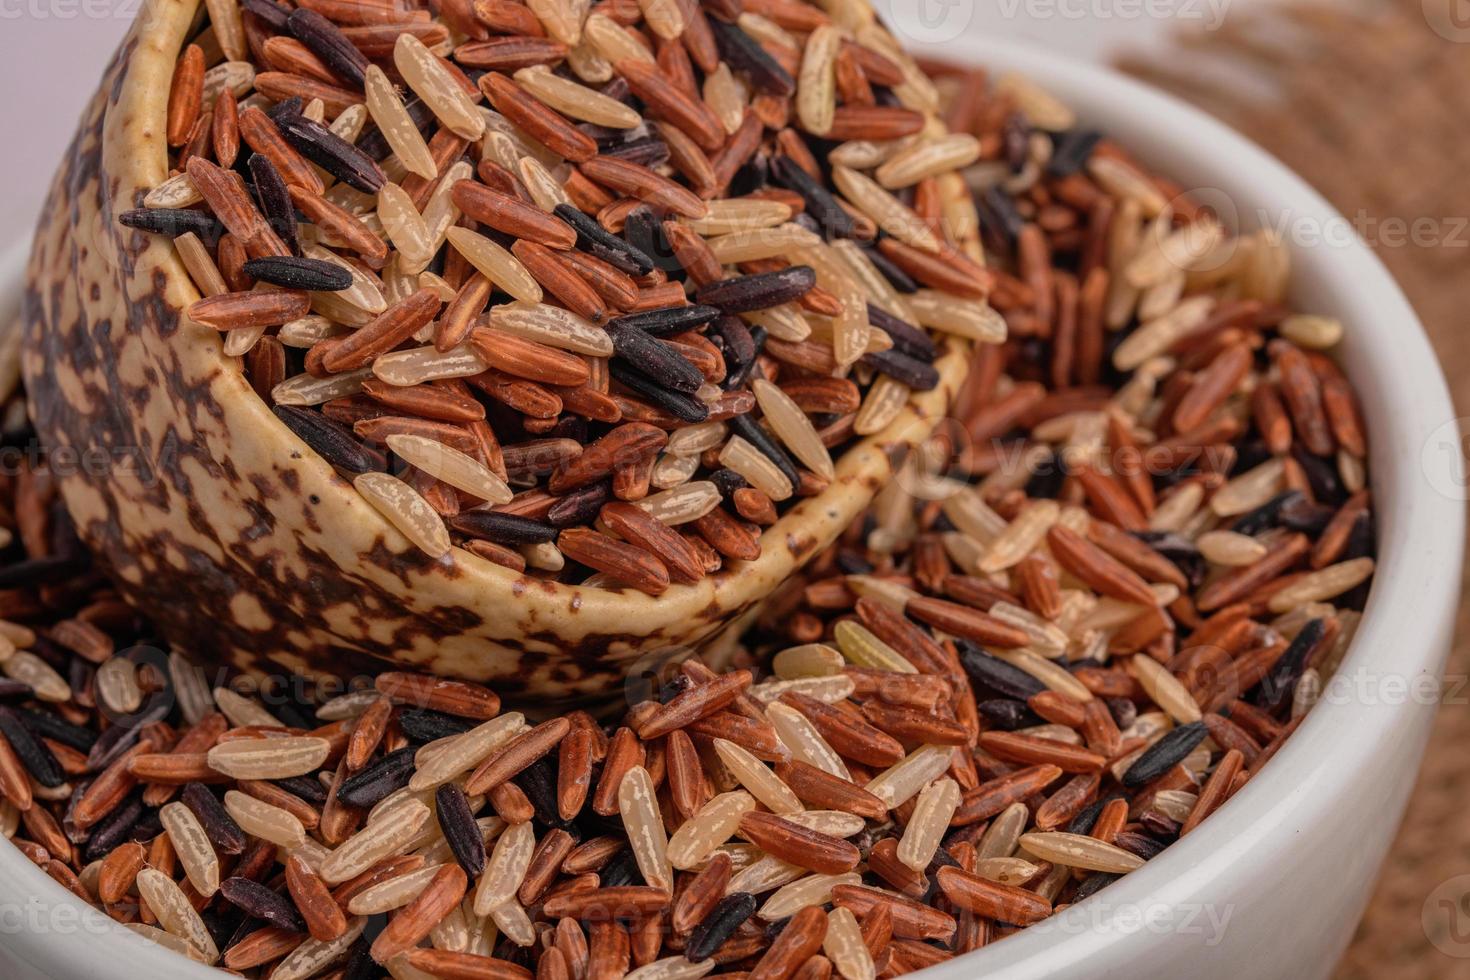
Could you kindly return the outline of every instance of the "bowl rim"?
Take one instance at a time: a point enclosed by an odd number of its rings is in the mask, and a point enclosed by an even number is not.
[[[1372,377],[1349,376],[1378,399],[1363,404],[1370,428],[1374,492],[1381,505],[1377,575],[1361,626],[1338,673],[1381,670],[1384,675],[1438,679],[1443,669],[1458,595],[1465,520],[1464,504],[1439,487],[1465,487],[1458,453],[1428,453],[1431,434],[1456,418],[1447,387],[1419,320],[1384,265],[1357,238],[1333,249],[1331,260],[1313,256],[1303,265],[1349,310],[1351,360],[1373,363]],[[1111,70],[1015,42],[965,35],[924,47],[923,54],[1029,75],[1166,173],[1181,175],[1206,174],[1239,197],[1274,214],[1283,209],[1319,221],[1346,221],[1315,190],[1259,147],[1198,109]],[[1111,907],[1175,902],[1210,893],[1245,853],[1286,847],[1291,837],[1332,806],[1344,787],[1372,767],[1318,766],[1349,743],[1367,747],[1392,738],[1413,703],[1393,705],[1353,702],[1320,704],[1270,763],[1222,807],[1219,814],[1154,860],[1106,889]],[[1148,931],[1104,916],[1083,932],[1048,927],[1058,916],[1000,942],[923,972],[932,980],[1006,971],[1006,977],[1040,975],[1088,960],[1117,943],[1155,941]],[[78,966],[112,956],[129,974],[204,979],[219,976],[113,924],[83,944],[54,944],[45,954]],[[112,923],[57,884],[14,848],[0,848],[0,895],[31,896]],[[19,281],[23,245],[0,258],[0,295]],[[1097,897],[1072,908],[1085,911]],[[1227,159],[1231,176],[1219,176]],[[127,934],[116,946],[110,937]]]

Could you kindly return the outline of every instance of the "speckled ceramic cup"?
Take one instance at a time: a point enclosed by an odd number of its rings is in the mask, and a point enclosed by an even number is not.
[[[61,476],[61,491],[84,541],[102,558],[123,592],[161,627],[171,641],[204,660],[259,671],[342,675],[394,666],[497,683],[498,688],[560,698],[594,694],[615,685],[630,662],[647,652],[698,643],[752,606],[835,538],[892,475],[898,448],[925,438],[946,410],[963,377],[966,357],[955,343],[941,357],[939,388],[918,396],[888,429],[846,450],[829,489],[796,505],[764,533],[762,557],[661,594],[564,586],[526,577],[459,550],[436,562],[418,552],[325,463],[279,422],[223,351],[218,332],[183,322],[181,311],[200,297],[168,241],[120,226],[115,219],[167,176],[164,124],[171,72],[195,18],[199,0],[158,0],[145,5],[111,65],[52,186],[29,269],[24,369],[38,433],[47,445],[108,458],[114,465],[78,468]]]

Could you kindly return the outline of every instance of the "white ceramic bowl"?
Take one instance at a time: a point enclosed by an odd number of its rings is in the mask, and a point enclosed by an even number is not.
[[[1443,378],[1413,311],[1377,257],[1356,241],[1296,250],[1292,297],[1300,308],[1337,315],[1350,327],[1341,354],[1362,399],[1369,427],[1380,544],[1378,571],[1366,615],[1339,677],[1355,682],[1345,695],[1336,686],[1270,764],[1200,828],[1143,868],[1048,922],[927,973],[934,980],[989,977],[1290,977],[1326,977],[1354,930],[1415,778],[1436,705],[1424,686],[1436,684],[1446,659],[1459,586],[1465,499],[1454,413]],[[1311,188],[1255,146],[1197,110],[1113,73],[1000,42],[965,36],[926,46],[923,53],[1031,75],[1151,165],[1193,187],[1218,188],[1247,216],[1290,217],[1295,228],[1344,228],[1346,221]],[[10,847],[0,847],[0,975],[13,980],[107,977],[179,980],[219,976],[108,925]],[[3,279],[13,292],[20,276],[16,255]],[[909,37],[929,37],[921,25]]]

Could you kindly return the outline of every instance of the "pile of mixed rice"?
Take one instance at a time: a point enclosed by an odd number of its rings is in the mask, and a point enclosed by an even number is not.
[[[930,84],[853,2],[686,2],[444,1],[434,15],[384,0],[312,0],[293,13],[261,0],[209,2],[216,23],[183,58],[179,75],[217,80],[169,129],[196,172],[251,209],[255,232],[350,275],[354,295],[258,284],[329,270],[250,249],[219,211],[128,219],[172,233],[197,280],[246,276],[195,308],[195,319],[218,326],[285,422],[368,490],[393,479],[484,554],[543,575],[550,551],[609,575],[586,555],[620,554],[619,581],[655,588],[685,542],[701,575],[730,558],[698,521],[668,525],[646,503],[654,474],[714,487],[716,520],[749,532],[774,514],[779,474],[793,493],[819,477],[825,449],[862,430],[876,392],[921,387],[936,328],[982,340],[952,419],[906,459],[865,516],[775,595],[747,631],[629,682],[626,707],[528,717],[479,685],[390,671],[335,692],[213,675],[160,643],[90,567],[42,459],[0,482],[6,549],[0,591],[0,829],[50,876],[121,923],[187,956],[250,976],[677,980],[711,974],[863,980],[900,975],[982,947],[1093,895],[1197,828],[1275,754],[1320,696],[1355,631],[1374,565],[1363,428],[1347,381],[1328,355],[1342,326],[1287,308],[1288,252],[1268,234],[1232,237],[1206,211],[1027,80],[934,68]],[[636,312],[614,299],[485,305],[548,254],[578,278],[600,260],[659,298]],[[584,413],[596,395],[653,419],[637,464],[567,484],[594,445],[629,426]],[[326,113],[337,135],[383,151],[376,205],[311,147]],[[505,197],[482,212],[576,235],[501,254],[470,200]],[[513,442],[490,419],[510,407],[525,434],[578,445],[548,466],[511,466]],[[956,133],[841,131],[828,106],[897,121],[932,110]],[[218,120],[254,87],[261,148],[231,157]],[[709,250],[757,211],[784,244],[780,256]],[[340,191],[294,192],[271,221],[273,153]],[[371,428],[386,417],[480,433],[457,457],[427,453],[425,430]],[[678,217],[703,160],[740,203]],[[417,303],[415,318],[356,350],[374,290],[389,312]],[[486,379],[562,399],[540,431]],[[656,380],[676,360],[738,381],[683,393]],[[529,350],[544,363],[587,369],[574,384],[514,375]],[[278,307],[262,322],[210,321],[210,302]],[[458,376],[423,367],[484,357],[498,343],[521,353]],[[268,70],[202,66],[240,43]],[[439,419],[423,405],[484,408],[485,420]],[[674,417],[739,399],[746,408],[716,420]],[[771,308],[732,310],[729,296],[782,297]],[[619,321],[689,315],[677,332]],[[661,182],[603,183],[627,164]],[[387,80],[393,67],[421,101],[405,105]],[[907,181],[905,166],[938,157],[945,166]],[[12,405],[4,443],[30,439]],[[397,391],[383,364],[423,373]],[[526,127],[556,117],[557,146]],[[617,269],[636,252],[668,267]],[[437,185],[409,163],[467,182]],[[581,553],[567,535],[606,539]],[[618,352],[624,329],[644,353]]]

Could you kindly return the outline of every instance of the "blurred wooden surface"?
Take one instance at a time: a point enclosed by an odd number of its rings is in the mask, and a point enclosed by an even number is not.
[[[1264,145],[1321,190],[1363,233],[1408,292],[1441,356],[1459,411],[1470,416],[1470,330],[1465,329],[1470,277],[1470,155],[1465,94],[1470,91],[1470,17],[1451,18],[1461,0],[1379,0],[1366,4],[1327,3],[1233,10],[1216,32],[1179,32],[1172,55],[1125,58],[1122,67],[1203,107]],[[1462,604],[1459,635],[1434,736],[1414,798],[1356,939],[1337,971],[1337,980],[1448,980],[1470,976],[1470,752],[1470,711],[1464,679],[1470,675],[1470,618]],[[1221,78],[1249,77],[1251,86],[1219,84]],[[1351,764],[1351,760],[1324,760],[1324,764]],[[1310,928],[1308,909],[1299,928]]]

